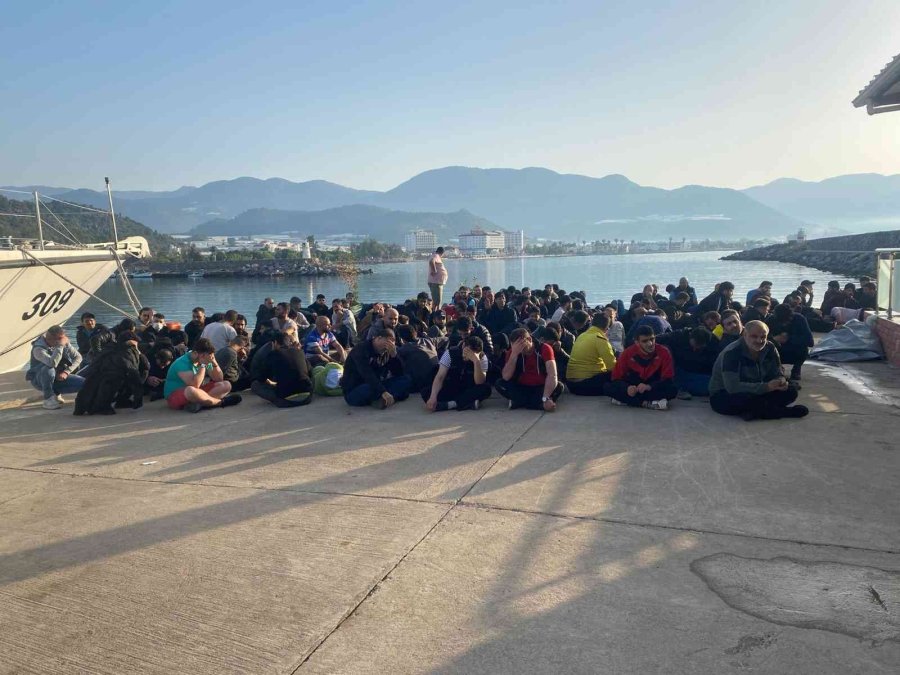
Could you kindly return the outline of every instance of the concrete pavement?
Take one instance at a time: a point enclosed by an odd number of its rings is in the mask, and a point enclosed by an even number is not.
[[[493,398],[481,412],[426,414],[417,398],[386,411],[348,409],[341,400],[323,399],[296,410],[277,410],[249,394],[238,408],[194,414],[170,412],[158,403],[111,417],[74,418],[70,407],[48,413],[32,405],[0,412],[0,672],[501,673],[791,672],[796,673],[897,672],[900,666],[900,467],[898,371],[882,362],[847,369],[808,365],[800,400],[814,411],[805,420],[749,423],[716,416],[703,401],[675,402],[669,412],[622,409],[602,400],[565,396],[556,414],[506,410]],[[0,390],[21,389],[9,375],[0,377]]]

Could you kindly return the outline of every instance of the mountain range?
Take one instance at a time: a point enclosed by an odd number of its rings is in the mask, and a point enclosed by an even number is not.
[[[525,229],[527,236],[574,240],[625,237],[629,239],[774,237],[785,236],[804,226],[815,233],[895,228],[900,211],[900,177],[869,174],[836,177],[815,184],[787,178],[744,190],[689,185],[671,190],[641,186],[618,174],[600,178],[560,173],[541,168],[513,169],[482,169],[463,167],[448,167],[426,171],[388,191],[359,190],[320,180],[295,183],[278,177],[265,180],[247,177],[211,182],[199,187],[185,186],[169,192],[123,191],[115,193],[116,210],[161,232],[236,233],[236,228],[254,228],[265,224],[297,230],[316,228],[306,234],[321,235],[336,231],[364,234],[387,241],[400,241],[404,230],[416,227],[447,227],[447,237],[466,230],[472,222],[508,229]],[[108,204],[105,191],[28,185],[46,194],[103,208]],[[376,207],[368,209],[341,209],[353,206]]]

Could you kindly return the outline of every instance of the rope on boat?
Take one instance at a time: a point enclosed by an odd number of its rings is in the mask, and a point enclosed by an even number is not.
[[[133,308],[136,316],[140,314],[139,308],[141,304],[127,277],[123,264],[111,246],[109,249],[116,261],[119,275],[129,301]]]
[[[45,202],[43,205],[46,210],[51,214],[56,221],[68,234],[70,239],[75,245],[80,247],[84,246],[72,232],[61,220],[50,208]]]
[[[138,319],[136,310],[134,317],[125,311],[88,291],[61,273],[55,270],[25,249],[19,249],[23,254],[40,264],[72,286],[98,301],[104,305],[130,319]],[[114,254],[118,264],[119,263],[118,256]]]

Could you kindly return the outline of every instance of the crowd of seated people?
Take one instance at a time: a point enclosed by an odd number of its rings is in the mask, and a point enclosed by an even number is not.
[[[306,307],[297,296],[284,303],[266,297],[258,307],[252,331],[245,316],[233,309],[211,314],[196,306],[184,327],[148,306],[109,329],[85,312],[76,331],[76,349],[57,325],[34,342],[27,379],[43,396],[45,409],[60,408],[65,393],[78,393],[74,414],[114,414],[117,408],[139,408],[144,398],[165,399],[170,409],[193,411],[237,405],[246,390],[282,409],[307,405],[315,395],[342,396],[348,405],[387,408],[418,393],[428,411],[477,410],[496,392],[508,408],[556,411],[565,392],[582,397],[606,397],[614,404],[666,411],[674,400],[708,396],[714,412],[751,418],[803,417],[807,408],[794,404],[815,331],[826,331],[847,321],[848,314],[876,306],[876,289],[868,277],[856,285],[831,282],[818,309],[814,307],[813,281],[805,280],[780,303],[772,295],[772,282],[764,281],[747,293],[745,304],[735,299],[735,285],[725,280],[700,299],[685,277],[660,292],[656,284],[647,284],[630,298],[592,306],[583,291],[566,291],[550,283],[542,289],[520,288],[460,287],[443,307],[433,305],[433,295],[424,291],[403,303],[359,304],[352,293],[328,302],[323,294]]]

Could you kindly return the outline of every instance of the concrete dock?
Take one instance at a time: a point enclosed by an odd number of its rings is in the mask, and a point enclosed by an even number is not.
[[[508,410],[495,398],[480,411],[427,414],[417,397],[386,411],[348,408],[340,399],[318,399],[308,407],[281,411],[249,394],[237,408],[190,414],[169,411],[160,401],[108,417],[73,417],[70,404],[56,412],[20,400],[32,395],[19,374],[0,376],[0,381],[0,492],[0,673],[743,673],[899,673],[900,664],[900,371],[886,363],[806,367],[800,401],[814,412],[802,420],[744,422],[715,415],[704,400],[676,401],[667,413],[621,408],[603,400],[565,396],[555,414]]]

